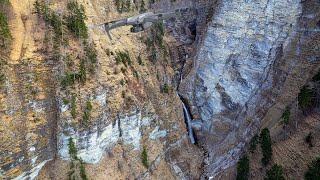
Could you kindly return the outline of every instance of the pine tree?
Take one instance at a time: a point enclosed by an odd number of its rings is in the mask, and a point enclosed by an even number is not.
[[[249,167],[250,169],[249,165],[250,165],[248,154],[247,156],[246,154],[242,156],[239,160],[237,166],[237,178],[235,179],[240,180],[247,180],[249,176]]]
[[[283,170],[281,166],[276,164],[274,165],[273,165],[271,169],[267,171],[267,178],[266,176],[265,180],[285,180],[284,176],[283,175]]]
[[[261,132],[260,136],[260,140],[262,151],[263,156],[262,161],[263,165],[265,165],[265,166],[271,161],[272,153],[271,140],[270,133],[268,129],[269,128],[264,128]]]

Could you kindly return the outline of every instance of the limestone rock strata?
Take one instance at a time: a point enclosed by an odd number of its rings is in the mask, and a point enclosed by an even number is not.
[[[270,114],[266,116],[267,111],[272,107],[279,98],[283,100],[279,106],[283,108],[295,97],[303,85],[319,68],[319,33],[317,23],[319,16],[319,1],[309,1],[311,2],[293,0],[285,1],[274,0],[248,1],[237,0],[235,1],[220,1],[199,51],[194,61],[193,68],[181,85],[180,91],[184,98],[189,100],[189,104],[194,118],[202,121],[202,128],[196,132],[200,141],[209,150],[209,161],[206,168],[208,176],[217,177],[225,169],[233,165],[246,142],[251,138],[261,124],[266,125],[278,120],[282,113],[270,118]]]
[[[68,148],[68,140],[71,136],[77,147],[78,151],[78,157],[83,160],[87,163],[98,163],[104,154],[106,149],[110,149],[117,143],[121,142],[124,144],[132,145],[137,151],[140,147],[140,143],[142,127],[142,119],[140,111],[136,111],[129,114],[126,114],[122,117],[120,116],[112,122],[107,123],[106,114],[102,115],[101,119],[98,120],[96,124],[92,125],[84,130],[77,131],[72,127],[61,127],[60,132],[58,135],[58,151],[60,158],[65,159],[69,159]],[[145,116],[144,120],[149,120],[149,118]]]

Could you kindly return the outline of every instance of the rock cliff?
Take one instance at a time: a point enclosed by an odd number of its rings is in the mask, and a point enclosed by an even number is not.
[[[114,40],[110,40],[104,31],[98,28],[88,30],[88,40],[79,39],[73,34],[64,29],[57,45],[55,25],[43,18],[41,14],[35,14],[34,0],[19,2],[21,1],[11,0],[10,5],[9,23],[12,36],[11,46],[8,50],[9,55],[1,51],[7,63],[4,65],[5,83],[1,85],[1,118],[0,175],[1,179],[35,179],[67,179],[70,168],[68,164],[70,146],[67,141],[72,138],[77,151],[77,155],[86,164],[88,176],[100,176],[103,180],[107,175],[125,178],[145,178],[159,176],[164,173],[171,179],[175,177],[189,177],[198,178],[201,172],[202,160],[202,153],[200,149],[190,144],[184,122],[182,104],[175,92],[176,86],[174,79],[175,73],[171,65],[171,60],[160,57],[154,62],[150,60],[146,45],[141,37],[151,32],[128,34],[129,28],[123,27],[111,32]],[[113,0],[85,0],[77,2],[83,6],[88,19],[86,21],[87,26],[126,16],[131,16],[138,13],[133,3],[131,11],[119,13]],[[72,73],[72,78],[76,78],[76,72],[81,70],[81,62],[86,55],[83,49],[89,46],[94,47],[97,57],[97,62],[92,66],[85,64],[86,76],[87,80],[83,82],[66,79]],[[46,1],[47,10],[61,17],[66,14],[67,1]],[[141,161],[141,155],[142,149],[147,149],[149,167],[144,167]],[[117,62],[120,52],[124,53],[129,59],[127,64]],[[164,49],[168,47],[171,42],[170,38],[164,38]],[[108,156],[108,154],[119,154],[118,158]],[[108,166],[107,172],[98,168]],[[63,39],[69,41],[65,45]],[[196,158],[189,156],[196,154]],[[167,88],[164,93],[163,86]]]
[[[67,3],[72,1],[43,1],[53,20],[49,22],[44,15],[35,14],[34,0],[23,1],[11,0],[6,8],[12,39],[9,46],[1,46],[0,53],[0,179],[67,179],[73,164],[70,154],[70,140],[73,140],[77,157],[82,160],[80,166],[84,166],[89,179],[173,179],[205,179],[211,177],[215,179],[234,179],[234,166],[240,154],[252,136],[258,132],[261,127],[270,127],[273,138],[280,134],[278,122],[285,107],[294,101],[301,88],[320,69],[320,2],[316,0],[262,0],[258,1],[246,0],[182,0],[130,1],[117,7],[117,1],[109,0],[77,0],[86,14],[85,25],[89,27],[87,38],[80,37],[66,28]],[[162,25],[137,34],[130,33],[129,27],[123,27],[110,31],[113,39],[109,39],[103,28],[89,28],[93,25],[124,17],[136,15],[141,11],[142,1],[150,11],[161,12],[182,8],[182,17],[163,22],[164,36],[158,37]],[[184,116],[182,103],[177,93],[186,104],[186,111],[190,111],[195,133],[196,145],[192,144],[189,139]],[[294,144],[305,131],[298,128],[297,134],[285,142]],[[273,147],[277,153],[276,158],[282,156],[283,145],[279,143]],[[143,160],[143,152],[147,153],[147,166]],[[254,165],[253,174],[258,173],[259,165]],[[318,125],[313,119],[306,127]],[[56,30],[57,22],[64,25],[61,29]]]
[[[226,169],[235,163],[239,154],[246,143],[258,130],[262,126],[268,126],[278,121],[285,106],[291,103],[297,95],[300,88],[319,70],[319,28],[317,21],[320,15],[319,10],[319,1],[279,1],[275,0],[257,1],[237,1],[219,1],[214,14],[200,48],[193,62],[191,70],[180,86],[180,92],[188,101],[194,118],[202,121],[202,129],[196,132],[199,140],[209,150],[209,162],[206,169],[208,175],[217,178]]]

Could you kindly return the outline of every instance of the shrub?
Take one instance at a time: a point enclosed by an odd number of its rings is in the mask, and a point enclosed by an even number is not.
[[[270,133],[268,129],[269,128],[264,128],[261,132],[260,136],[260,140],[262,151],[263,156],[262,161],[263,165],[265,165],[266,166],[270,161],[272,157],[272,153],[271,140]]]
[[[70,31],[77,35],[80,38],[84,38],[85,40],[88,36],[87,28],[85,24],[84,20],[88,19],[87,18],[85,14],[83,5],[79,5],[76,1],[70,1],[69,3],[68,1],[67,7],[68,13],[66,17],[67,25]]]
[[[67,99],[63,97],[62,101],[63,99],[63,104],[66,105],[70,103],[71,102]]]
[[[310,132],[306,137],[305,139],[306,143],[310,144],[309,145],[309,147],[313,147],[312,139],[313,139],[312,133]]]
[[[67,43],[67,37],[66,35],[62,42],[62,37],[63,33],[67,31],[66,26],[66,24],[62,15],[59,15],[51,10],[47,4],[42,1],[38,0],[34,2],[34,13],[36,13],[40,19],[41,16],[45,22],[50,25],[53,29],[54,34],[53,41],[53,46],[54,54],[53,54],[55,59],[58,59],[60,54],[59,52],[60,50],[59,49],[61,45],[61,43]],[[44,42],[47,43],[47,41]]]
[[[276,164],[274,164],[271,168],[271,169],[267,171],[267,178],[266,176],[265,180],[285,180],[284,176],[283,175],[283,170],[281,166]]]
[[[305,179],[308,180],[319,180],[320,178],[320,158],[317,158],[311,162],[308,166],[308,168],[305,174]]]
[[[136,77],[138,79],[139,79],[139,75],[137,71],[135,70],[133,70],[133,74],[135,78]]]
[[[298,100],[299,104],[298,102],[300,108],[304,111],[311,107],[312,103],[312,94],[313,96],[312,90],[308,88],[305,85],[300,91],[300,93],[298,95]]]
[[[146,12],[145,5],[145,4],[144,0],[141,0],[140,4],[140,8],[139,12],[142,13]]]
[[[142,150],[141,157],[142,163],[147,169],[149,165],[148,162],[148,156],[147,151],[145,147],[143,147],[143,152]]]
[[[2,12],[0,10],[0,40],[2,41],[2,45],[4,46],[6,45],[6,41],[10,40],[12,38],[8,24],[8,20],[6,15]]]
[[[6,78],[4,74],[0,73],[0,82],[1,84],[4,83]]]
[[[79,166],[80,170],[80,176],[82,180],[88,180],[85,170],[84,163],[80,158],[80,168]]]
[[[86,76],[87,78],[86,73],[86,68],[84,59],[82,59],[80,60],[79,75],[79,79],[83,84],[86,80]]]
[[[286,125],[288,125],[290,117],[290,108],[288,107],[287,106],[281,117],[282,119],[281,124]]]
[[[90,44],[86,45],[84,50],[86,55],[86,56],[91,63],[93,64],[97,62],[97,52],[95,48],[95,45],[93,44]]]
[[[80,178],[83,180],[88,180],[85,170],[84,163],[80,157],[80,160],[77,156],[77,149],[74,143],[72,138],[71,137],[68,139],[68,143],[69,153],[71,159],[70,166],[70,170],[68,174],[68,178],[71,179],[79,179],[76,175],[78,174],[76,173],[75,172],[75,167],[79,167],[80,174]],[[79,166],[75,166],[75,163],[73,162],[76,162],[81,165]]]
[[[80,75],[75,73],[69,74],[68,73],[62,78],[61,83],[61,85],[63,89],[64,89],[69,86],[74,84],[76,82],[74,81],[80,79]]]
[[[312,81],[314,81],[315,82],[320,80],[320,70],[312,79]]]
[[[237,178],[235,179],[240,180],[247,180],[249,176],[249,159],[248,154],[247,156],[246,154],[242,156],[239,160],[237,166]]]
[[[124,51],[126,52],[118,51],[120,52],[116,52],[116,56],[115,59],[117,64],[122,63],[127,67],[128,65],[132,65],[130,64],[132,63],[128,52]]]
[[[77,156],[77,149],[74,143],[72,138],[70,137],[68,140],[68,144],[69,154],[72,160],[76,160],[78,159]]]
[[[209,23],[212,19],[214,14],[214,10],[212,7],[208,9],[208,12],[206,18],[206,23]]]
[[[76,96],[73,94],[71,98],[71,114],[74,119],[75,119],[77,115],[76,108]]]
[[[162,92],[165,93],[169,94],[169,87],[167,83],[165,83],[162,88]]]
[[[91,116],[91,114],[93,107],[90,101],[87,101],[86,104],[86,106],[83,117],[83,121],[86,123],[90,120]]]
[[[119,13],[126,12],[130,11],[130,7],[131,5],[130,0],[114,0],[115,5],[117,9],[117,10]]]
[[[255,135],[251,140],[249,144],[249,150],[252,154],[254,152],[256,148],[258,143],[259,143],[259,136],[257,135]]]
[[[140,54],[137,58],[139,66],[140,65],[144,65],[143,61],[142,60],[141,56]]]
[[[157,61],[157,52],[155,46],[152,46],[151,49],[151,53],[149,57],[150,61],[154,63]]]

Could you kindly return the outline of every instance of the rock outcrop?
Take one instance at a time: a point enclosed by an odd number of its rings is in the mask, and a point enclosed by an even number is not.
[[[202,129],[196,132],[200,141],[209,151],[209,162],[206,169],[209,176],[218,177],[221,172],[234,164],[242,148],[259,128],[261,124],[267,126],[278,120],[281,115],[281,109],[279,109],[276,116],[266,113],[272,108],[283,108],[292,101],[306,81],[316,73],[319,67],[320,58],[319,43],[319,27],[316,22],[320,19],[319,1],[298,1],[294,0],[286,1],[271,0],[259,1],[247,1],[237,0],[235,1],[219,1],[211,22],[193,64],[192,69],[180,86],[180,92],[188,101],[194,118],[202,121]]]

